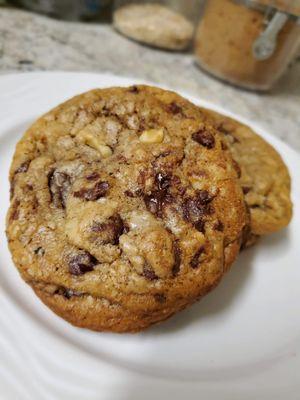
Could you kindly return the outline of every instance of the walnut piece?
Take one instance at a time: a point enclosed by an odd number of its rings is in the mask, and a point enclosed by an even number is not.
[[[139,138],[139,140],[143,143],[150,143],[148,144],[156,143],[160,143],[163,141],[164,137],[164,133],[163,129],[150,129],[144,131]]]

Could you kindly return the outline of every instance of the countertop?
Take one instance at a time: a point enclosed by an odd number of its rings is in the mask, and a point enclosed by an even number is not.
[[[190,94],[218,104],[235,113],[254,121],[271,133],[281,138],[300,152],[300,56],[293,64],[271,93],[265,94],[244,91],[225,84],[210,77],[201,71],[195,64],[192,54],[166,52],[146,47],[125,38],[116,33],[109,24],[85,23],[77,23],[54,20],[46,17],[15,9],[0,8],[0,73],[4,73],[16,71],[36,71],[49,70],[109,72],[124,76],[134,77],[151,81],[184,91]]]

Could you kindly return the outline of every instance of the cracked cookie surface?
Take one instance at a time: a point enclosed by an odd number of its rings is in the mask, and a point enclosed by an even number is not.
[[[204,122],[201,111],[191,103],[172,92],[146,86],[134,86],[127,88],[96,89],[73,98],[47,113],[31,126],[17,145],[10,172],[11,190],[11,204],[7,217],[7,235],[13,259],[24,280],[30,284],[40,298],[58,314],[75,325],[97,330],[126,331],[138,331],[156,322],[163,320],[192,303],[215,287],[238,253],[243,233],[247,227],[248,217],[236,170],[229,151],[223,148],[220,136],[211,124]]]
[[[251,216],[251,231],[250,244],[257,236],[273,233],[287,226],[292,217],[291,186],[291,182],[288,169],[278,152],[268,143],[248,126],[228,117],[213,111],[201,108],[204,114],[208,116],[213,121],[216,128],[220,131],[226,144],[229,148],[234,159],[240,167],[241,171],[240,181]]]

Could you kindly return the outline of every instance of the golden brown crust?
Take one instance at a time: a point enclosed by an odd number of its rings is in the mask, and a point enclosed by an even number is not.
[[[221,138],[212,125],[203,121],[202,114],[198,108],[174,93],[146,86],[115,88],[93,90],[67,101],[42,117],[30,127],[17,146],[10,172],[12,191],[11,205],[7,218],[7,233],[13,258],[24,280],[32,286],[42,300],[58,314],[76,325],[98,330],[135,331],[164,319],[195,301],[214,287],[234,260],[238,252],[242,233],[248,221],[246,208],[234,164],[228,151],[223,149]]]
[[[164,321],[176,313],[181,311],[195,302],[212,290],[217,286],[221,278],[221,275],[219,279],[215,279],[211,284],[202,289],[202,293],[196,298],[191,299],[189,303],[184,299],[179,299],[174,307],[158,308],[149,312],[134,313],[119,304],[114,304],[103,298],[96,298],[90,295],[84,296],[79,296],[73,295],[70,297],[58,294],[54,295],[46,292],[48,291],[37,289],[33,284],[32,287],[37,296],[55,313],[73,325],[78,327],[90,329],[96,331],[107,331],[119,333],[127,332],[132,333],[138,332],[144,330],[150,326]]]
[[[275,232],[287,226],[291,220],[292,214],[292,204],[290,196],[291,182],[288,169],[281,157],[275,149],[249,127],[231,118],[210,110],[201,108],[204,114],[208,116],[215,123],[215,127],[220,131],[226,144],[240,167],[241,171],[240,183],[243,189],[245,195],[245,199],[250,211],[251,217],[251,228],[252,236],[248,243],[253,244],[257,236],[268,234]]]

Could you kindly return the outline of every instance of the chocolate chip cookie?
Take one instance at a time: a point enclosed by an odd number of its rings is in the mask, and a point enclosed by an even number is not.
[[[206,123],[199,108],[172,92],[146,86],[134,86],[127,88],[97,89],[75,97],[47,113],[31,126],[17,145],[10,171],[11,191],[11,203],[7,218],[7,235],[14,262],[23,278],[52,310],[75,325],[92,329],[121,332],[138,331],[167,318],[192,303],[215,287],[238,253],[243,233],[247,228],[248,216],[236,170],[229,151],[225,149],[220,136],[211,124]]]
[[[292,215],[292,204],[290,196],[291,183],[288,170],[284,162],[281,157],[275,149],[249,127],[233,119],[210,110],[202,109],[203,113],[213,120],[216,128],[220,131],[226,144],[232,153],[234,159],[240,167],[241,171],[240,181],[251,216],[251,230],[252,234],[248,240],[250,244],[259,236],[275,232],[287,226],[291,219]]]

